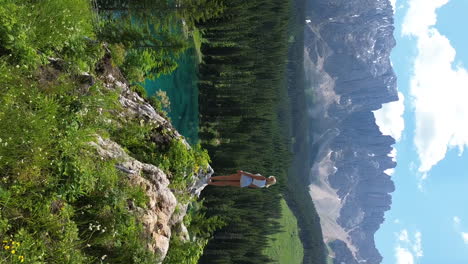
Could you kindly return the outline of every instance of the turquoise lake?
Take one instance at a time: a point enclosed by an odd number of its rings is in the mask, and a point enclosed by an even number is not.
[[[155,80],[146,80],[144,86],[149,96],[153,95],[159,90],[165,91],[170,100],[170,109],[166,109],[173,125],[189,142],[190,144],[194,144],[198,142],[198,128],[199,124],[198,109],[198,90],[197,83],[198,79],[197,58],[196,52],[194,48],[190,48],[178,57],[178,67],[172,74],[161,76]]]

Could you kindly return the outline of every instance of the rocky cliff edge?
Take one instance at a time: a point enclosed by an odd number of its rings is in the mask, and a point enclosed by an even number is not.
[[[159,255],[162,261],[168,252],[170,237],[176,232],[184,240],[190,239],[188,232],[182,221],[186,213],[188,204],[177,201],[176,196],[169,186],[170,182],[169,178],[161,169],[154,165],[141,162],[132,157],[118,144],[109,139],[96,135],[96,141],[90,143],[104,159],[110,159],[118,161],[115,165],[130,181],[131,185],[143,187],[149,200],[146,208],[141,208],[130,202],[129,209],[138,215],[144,226],[145,232],[151,239],[147,245],[149,249]],[[116,113],[127,119],[143,120],[147,123],[151,123],[164,128],[167,133],[157,136],[160,140],[167,141],[175,139],[182,139],[187,148],[191,148],[185,140],[172,126],[170,122],[156,112],[153,107],[135,92],[131,91],[128,83],[117,68],[112,66],[108,53],[99,65],[97,71],[106,88],[119,91],[119,101],[122,106],[122,112]],[[193,183],[186,188],[186,192],[197,197],[207,184],[207,180],[214,173],[210,166],[207,170],[200,170],[198,174],[192,175]],[[88,77],[91,83],[93,77]]]

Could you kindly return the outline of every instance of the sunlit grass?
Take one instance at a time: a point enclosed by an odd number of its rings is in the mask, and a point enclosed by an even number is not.
[[[283,231],[270,236],[270,245],[265,250],[265,254],[273,259],[273,263],[277,263],[281,264],[285,263],[292,264],[298,264],[302,263],[304,254],[303,247],[299,237],[299,229],[297,224],[297,220],[289,208],[284,199],[281,199],[281,208],[282,216],[279,221]]]

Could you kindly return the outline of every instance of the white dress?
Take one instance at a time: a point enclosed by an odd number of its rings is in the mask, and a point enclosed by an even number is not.
[[[266,183],[266,180],[259,180],[255,179],[250,176],[245,174],[241,174],[240,183],[240,187],[247,187],[251,184],[252,184],[260,188],[261,188],[265,187]],[[261,176],[260,174],[256,174],[256,175]]]

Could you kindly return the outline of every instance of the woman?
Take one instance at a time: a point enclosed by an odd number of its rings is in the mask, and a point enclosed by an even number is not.
[[[216,176],[210,178],[208,184],[216,186],[232,186],[241,187],[261,188],[265,187],[267,188],[272,185],[276,183],[276,179],[274,176],[270,176],[267,178],[259,174],[254,174],[240,170],[235,174],[224,176]]]

